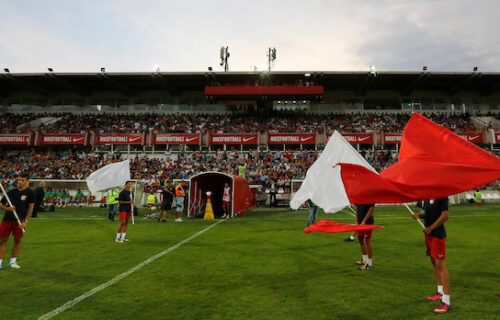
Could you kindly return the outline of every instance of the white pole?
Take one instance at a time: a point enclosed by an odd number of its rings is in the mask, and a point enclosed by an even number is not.
[[[7,200],[10,207],[12,207],[13,206],[10,199],[7,194],[7,193],[4,188],[2,182],[0,182],[0,187],[4,195]],[[18,216],[16,211],[14,209],[13,213],[19,225],[20,228],[22,224]],[[23,232],[24,233],[25,231],[22,227],[21,229]]]
[[[415,214],[414,213],[405,202],[404,206],[409,210],[411,214]],[[425,229],[425,227],[423,223],[418,219],[416,219],[420,224],[422,227],[423,228]]]
[[[135,212],[135,201],[137,189],[137,181],[135,182],[134,193],[134,199],[133,197],[134,202],[134,206],[132,208],[132,224],[135,224],[134,214]]]

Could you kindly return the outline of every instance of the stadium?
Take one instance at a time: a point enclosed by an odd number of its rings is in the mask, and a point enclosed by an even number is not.
[[[490,45],[496,28],[487,17],[497,6],[462,6],[480,9],[485,18],[465,26],[452,19],[469,16],[471,10],[452,12],[438,4],[405,4],[291,3],[287,9],[275,3],[227,4],[144,3],[98,4],[92,2],[75,5],[6,4],[0,31],[6,45],[0,45],[0,207],[3,217],[0,227],[0,319],[435,319],[500,319],[500,280],[498,252],[500,205],[500,75],[497,64],[498,45]],[[266,40],[280,46],[267,48],[264,68],[254,60],[254,50]],[[238,45],[212,48],[212,39],[226,43],[226,36]],[[108,61],[94,68],[97,59]]]

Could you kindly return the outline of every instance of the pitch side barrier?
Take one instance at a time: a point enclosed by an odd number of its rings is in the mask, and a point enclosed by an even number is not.
[[[53,190],[51,191],[67,190],[70,196],[69,205],[76,205],[76,195],[79,190],[83,192],[84,198],[82,204],[89,206],[99,206],[104,203],[107,204],[107,191],[101,191],[95,194],[90,193],[85,180],[41,179],[30,179],[30,188],[34,189],[39,186],[43,180],[46,184],[44,191]],[[132,191],[135,191],[136,205],[140,207],[144,203],[145,199],[144,188],[145,182],[141,180],[135,180],[131,179],[131,181],[135,182]],[[124,188],[119,186],[119,190]]]

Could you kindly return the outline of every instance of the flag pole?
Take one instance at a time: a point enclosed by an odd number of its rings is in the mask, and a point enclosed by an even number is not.
[[[348,206],[355,215],[356,213],[356,212],[351,206],[351,205]]]
[[[404,206],[409,210],[412,215],[414,214],[414,213],[405,202]],[[422,227],[423,228],[425,229],[425,227],[423,223],[418,219],[416,219],[420,224]]]
[[[3,186],[3,184],[4,183],[0,182],[0,187],[2,191],[2,192],[7,200],[10,207],[14,207],[13,206],[9,197]],[[17,214],[16,210],[14,210],[13,213],[16,219],[21,230],[25,233],[25,231],[21,226],[22,224]]]
[[[134,207],[132,209],[132,224],[135,224],[134,214],[135,212],[135,207],[136,207],[135,203],[137,188],[137,181],[135,181],[134,191],[134,195],[133,199],[134,201]]]

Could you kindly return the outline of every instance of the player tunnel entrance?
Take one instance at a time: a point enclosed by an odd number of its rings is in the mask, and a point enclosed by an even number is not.
[[[222,216],[223,214],[222,201],[224,188],[226,181],[231,189],[234,190],[233,186],[234,182],[233,177],[224,173],[212,172],[208,172],[206,173],[202,173],[194,176],[190,179],[188,212],[190,216],[196,215],[203,211],[205,207],[207,195],[205,194],[209,191],[212,193],[211,198],[213,210],[215,216]],[[231,211],[233,211],[233,201],[234,197],[232,193],[231,198]]]

